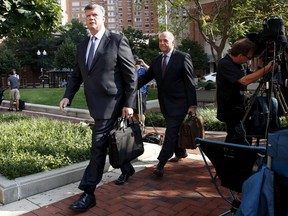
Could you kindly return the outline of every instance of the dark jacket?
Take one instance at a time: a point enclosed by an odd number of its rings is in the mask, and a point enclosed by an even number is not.
[[[140,76],[138,80],[138,88],[141,87],[153,79],[155,79],[157,84],[158,94],[158,98],[160,106],[161,112],[165,115],[173,117],[174,116],[182,116],[187,114],[188,108],[192,105],[197,106],[197,101],[195,85],[193,77],[193,67],[191,58],[189,54],[176,50],[174,50],[167,65],[165,75],[166,76],[162,77],[161,62],[162,64],[162,53],[154,59],[146,73]]]
[[[77,46],[76,65],[65,92],[64,98],[68,98],[71,102],[75,94],[78,90],[83,81],[85,95],[90,114],[95,119],[107,119],[120,117],[122,106],[134,108],[135,104],[137,89],[137,75],[135,72],[135,64],[131,50],[125,37],[118,34],[112,33],[106,30],[102,38],[96,51],[95,56],[90,71],[87,68],[85,59],[89,38],[88,38]]]

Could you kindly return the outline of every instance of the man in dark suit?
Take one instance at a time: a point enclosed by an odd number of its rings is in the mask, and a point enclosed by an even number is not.
[[[97,184],[101,181],[107,153],[107,140],[109,132],[113,129],[118,117],[132,117],[137,93],[137,75],[135,72],[135,63],[127,38],[118,34],[112,33],[105,29],[104,23],[105,21],[105,11],[103,7],[99,5],[94,4],[85,6],[86,22],[87,26],[90,32],[91,36],[77,46],[76,64],[72,75],[68,83],[64,96],[59,105],[61,110],[65,112],[65,107],[70,104],[74,96],[79,89],[81,84],[84,83],[84,90],[87,103],[90,114],[94,120],[95,124],[92,129],[92,149],[90,161],[87,167],[78,188],[84,191],[80,198],[69,207],[75,211],[85,211],[96,205],[96,201],[94,193]],[[129,176],[133,175],[135,171],[132,164],[128,163],[121,167],[122,174],[115,183],[122,184],[128,180]]]
[[[166,127],[165,137],[161,151],[158,157],[159,162],[156,168],[153,172],[157,177],[162,177],[164,172],[164,167],[169,158],[175,153],[175,157],[170,160],[172,162],[176,162],[183,158],[187,157],[186,150],[178,147],[178,135],[180,127],[187,113],[196,113],[197,100],[193,72],[193,67],[191,58],[189,54],[174,49],[175,40],[173,34],[167,31],[159,34],[159,47],[162,53],[153,60],[147,72],[138,78],[138,89],[153,79],[155,79],[157,84],[159,102],[161,111],[165,119]]]

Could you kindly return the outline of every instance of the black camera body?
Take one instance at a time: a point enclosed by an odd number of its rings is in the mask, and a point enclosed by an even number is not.
[[[260,56],[263,58],[264,62],[268,62],[269,61],[274,60],[275,56],[282,54],[284,48],[287,43],[287,39],[285,33],[285,28],[284,21],[279,17],[272,17],[265,19],[263,22],[263,30],[258,32],[249,33],[247,36],[249,39],[255,43],[257,47],[254,53],[256,56]]]

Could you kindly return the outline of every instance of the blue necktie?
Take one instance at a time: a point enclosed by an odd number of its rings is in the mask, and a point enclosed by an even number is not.
[[[87,64],[89,71],[91,68],[91,66],[93,61],[95,50],[95,45],[96,37],[94,36],[92,36],[90,49],[89,52],[88,57]]]
[[[162,58],[162,77],[164,77],[167,64],[167,55],[164,55]]]

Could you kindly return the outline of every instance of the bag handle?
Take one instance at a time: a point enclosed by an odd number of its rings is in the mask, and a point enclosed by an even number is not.
[[[188,116],[189,118],[194,117],[198,116],[197,115],[196,111],[195,113],[192,113],[191,110],[188,114]]]
[[[134,124],[135,123],[132,117],[127,118],[125,117],[119,117],[116,123],[115,123],[116,125],[114,126],[118,129],[126,129],[130,124]]]

